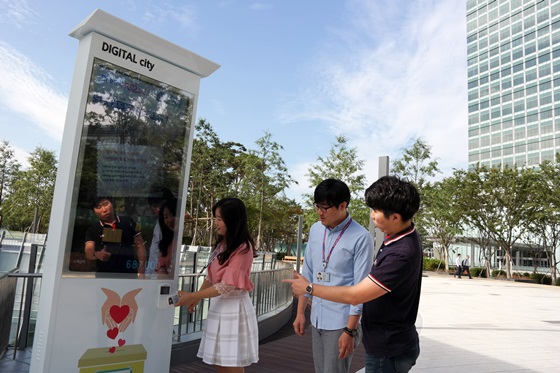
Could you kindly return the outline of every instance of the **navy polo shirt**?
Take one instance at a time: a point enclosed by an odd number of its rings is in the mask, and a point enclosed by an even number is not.
[[[115,225],[105,224],[100,221],[94,224],[86,230],[85,242],[92,241],[95,243],[95,251],[99,251],[104,248],[112,254],[108,262],[96,261],[97,268],[97,272],[138,273],[138,265],[143,265],[137,259],[134,238],[140,233],[136,231],[136,223],[131,217],[125,216],[116,216],[116,220]],[[106,237],[107,230],[113,232],[117,232],[116,237]]]
[[[364,304],[362,317],[363,337],[364,346],[367,353],[377,358],[384,358],[397,356],[418,346],[419,342],[418,336],[415,326],[420,297],[422,273],[422,252],[420,238],[413,225],[405,230],[395,235],[386,237],[378,253],[368,278],[388,293]]]

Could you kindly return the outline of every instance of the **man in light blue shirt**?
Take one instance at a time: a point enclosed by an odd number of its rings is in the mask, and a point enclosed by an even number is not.
[[[326,179],[317,186],[314,192],[314,206],[320,219],[311,227],[302,270],[302,275],[314,283],[329,286],[353,286],[367,277],[372,267],[374,247],[372,237],[368,231],[352,219],[347,210],[350,199],[350,190],[344,182],[334,179]],[[354,350],[361,340],[361,328],[359,323],[362,312],[362,305],[355,306],[333,302],[316,297],[312,299],[311,316],[313,354],[315,371],[322,373],[346,373],[349,369]],[[312,295],[312,284],[306,294],[299,298],[297,315],[293,324],[296,334],[303,335],[305,327],[305,308],[308,300]]]

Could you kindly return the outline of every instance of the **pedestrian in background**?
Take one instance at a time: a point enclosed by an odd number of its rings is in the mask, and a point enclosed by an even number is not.
[[[462,266],[461,254],[457,254],[456,260],[455,261],[456,267],[456,271],[454,275],[454,279],[457,275],[460,280],[461,277],[462,269],[461,265]]]
[[[465,270],[466,271],[469,277],[469,279],[472,279],[470,272],[470,257],[468,254],[464,260],[463,260],[461,264],[462,268],[461,267],[461,272],[462,274]]]

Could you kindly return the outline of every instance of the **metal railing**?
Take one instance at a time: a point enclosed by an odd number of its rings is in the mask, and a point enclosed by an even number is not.
[[[255,287],[249,294],[255,307],[257,318],[260,320],[277,313],[283,310],[292,304],[293,298],[291,287],[287,284],[282,282],[283,279],[293,278],[293,265],[281,262],[275,262],[270,264],[277,266],[273,269],[257,270],[252,272],[250,277]],[[173,342],[183,342],[193,340],[199,338],[204,327],[209,306],[211,300],[203,299],[191,315],[185,307],[178,307],[175,312],[174,333]],[[206,275],[204,274],[183,274],[179,276],[179,290],[192,292],[198,290]],[[259,266],[263,263],[254,263],[253,267]]]
[[[7,276],[15,270],[11,270],[13,271],[0,273],[0,321],[0,345],[0,358],[6,350],[10,342],[11,322],[13,313],[16,289],[17,278]],[[5,321],[10,320],[10,323]]]
[[[26,256],[27,273],[19,273],[19,268],[15,268],[5,273],[2,281],[6,286],[0,286],[0,294],[2,313],[0,320],[0,329],[3,329],[2,336],[5,343],[0,351],[4,351],[10,345],[15,346],[13,358],[15,358],[17,349],[23,350],[32,345],[39,300],[42,274],[37,272],[41,267],[41,262],[44,252],[44,245],[39,245],[35,244],[27,245],[22,244],[18,254],[17,264],[23,266],[22,259],[25,252]],[[19,279],[24,279],[20,283]],[[28,246],[29,251],[25,250]]]
[[[14,346],[14,359],[17,350],[32,347],[39,299],[42,274],[33,272],[40,272],[44,249],[43,245],[32,244],[29,251],[28,273],[19,273],[17,268],[7,272],[0,272],[0,356],[9,344]],[[256,258],[253,263],[251,279],[255,286],[254,290],[249,293],[256,310],[257,316],[260,320],[283,310],[292,304],[293,297],[290,286],[281,280],[293,277],[293,265],[275,260],[273,253],[265,253]],[[186,291],[196,291],[206,275],[198,273],[207,261],[210,248],[204,247],[190,247],[184,247],[181,253],[181,260],[178,289]],[[209,303],[206,299],[200,305],[195,313],[189,314],[187,310],[180,307],[175,310],[174,328],[175,332],[173,342],[183,342],[199,338],[205,322]]]

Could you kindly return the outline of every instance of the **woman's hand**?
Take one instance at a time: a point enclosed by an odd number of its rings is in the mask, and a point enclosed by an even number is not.
[[[180,306],[184,306],[188,308],[188,312],[190,313],[194,312],[196,306],[200,303],[201,299],[197,297],[197,293],[193,293],[181,291],[178,291],[178,295],[179,299],[175,306],[176,307]]]

